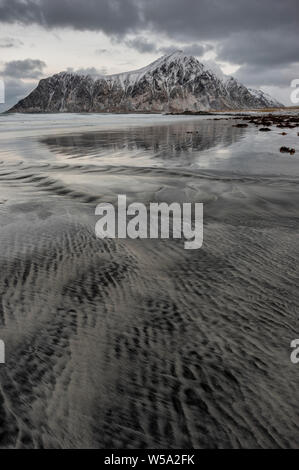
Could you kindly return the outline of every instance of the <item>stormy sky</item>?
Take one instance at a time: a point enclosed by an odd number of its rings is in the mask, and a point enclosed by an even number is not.
[[[293,0],[6,0],[0,0],[0,74],[5,81],[6,91],[6,103],[0,109],[8,108],[35,87],[39,79],[67,69],[88,73],[92,75],[116,73],[142,67],[162,55],[178,49],[195,56],[200,60],[216,62],[226,74],[233,75],[248,86],[262,89],[286,104],[290,104],[291,81],[299,77],[299,0]]]

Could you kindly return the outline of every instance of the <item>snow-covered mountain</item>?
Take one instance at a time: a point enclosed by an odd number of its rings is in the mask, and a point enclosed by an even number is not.
[[[148,66],[138,70],[109,76],[101,76],[97,79],[73,73],[63,72],[42,80],[32,93],[13,107],[9,112],[108,112],[117,113],[140,112],[147,113],[221,110],[270,107],[281,107],[282,105],[261,91],[253,90],[247,88],[232,77],[221,76],[206,65],[202,64],[195,58],[179,51],[162,57]]]

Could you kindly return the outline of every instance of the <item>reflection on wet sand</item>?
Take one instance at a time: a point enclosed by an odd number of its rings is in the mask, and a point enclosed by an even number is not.
[[[148,153],[152,159],[165,161],[169,164],[181,165],[190,164],[197,153],[217,146],[226,147],[240,139],[244,133],[244,129],[234,128],[229,120],[218,121],[210,120],[181,123],[170,125],[133,128],[121,130],[94,132],[73,135],[53,136],[42,139],[41,143],[46,144],[52,152],[64,155],[70,158],[86,158],[90,159],[109,158],[117,153],[117,158],[128,155],[132,158],[140,156],[146,157]]]

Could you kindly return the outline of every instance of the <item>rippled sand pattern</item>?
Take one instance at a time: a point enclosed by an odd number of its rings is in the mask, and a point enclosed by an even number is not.
[[[230,121],[186,121],[164,126],[154,126],[54,136],[3,138],[0,169],[0,336],[6,343],[7,364],[0,367],[0,448],[298,448],[299,412],[297,401],[299,382],[298,370],[290,361],[290,341],[298,336],[298,327],[299,193],[294,161],[273,153],[274,166],[268,164],[269,152],[253,153],[253,161],[265,160],[259,177],[252,171],[235,172],[236,160],[247,171],[248,146],[267,145],[266,137],[252,135],[255,131],[232,128]],[[196,201],[205,203],[204,247],[197,251],[186,251],[181,240],[96,240],[94,233],[96,203],[102,201],[115,202],[117,194],[126,194],[131,201]],[[208,168],[209,159],[215,163]]]

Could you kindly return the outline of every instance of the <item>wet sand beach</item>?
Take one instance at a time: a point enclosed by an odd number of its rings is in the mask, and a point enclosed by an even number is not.
[[[158,448],[298,448],[299,419],[298,396],[299,378],[298,369],[290,360],[290,342],[298,337],[299,187],[299,128],[288,129],[283,137],[280,129],[270,125],[271,132],[263,133],[254,125],[235,127],[237,120],[178,116],[33,115],[0,115],[0,337],[6,344],[6,365],[0,365],[0,448]],[[126,194],[129,202],[204,202],[204,244],[200,250],[185,251],[183,240],[98,240],[95,235],[95,206],[101,202],[116,203],[118,194]],[[296,149],[295,155],[279,153],[282,145]]]

